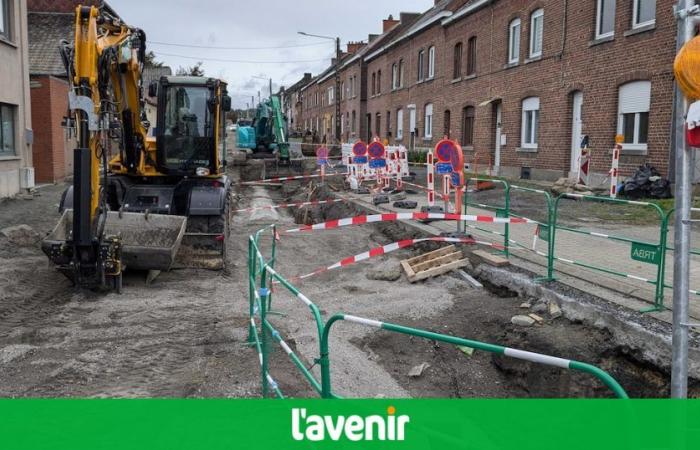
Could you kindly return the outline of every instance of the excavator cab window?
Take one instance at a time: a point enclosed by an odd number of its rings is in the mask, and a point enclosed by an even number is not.
[[[159,98],[163,100],[159,107],[163,115],[162,120],[163,126],[158,128],[158,147],[166,168],[169,173],[194,174],[197,168],[209,168],[214,154],[215,136],[215,115],[210,106],[215,99],[213,92],[209,87],[202,85],[190,86],[173,84],[165,86]]]

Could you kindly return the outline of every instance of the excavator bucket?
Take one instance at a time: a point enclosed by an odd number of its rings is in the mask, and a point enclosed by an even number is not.
[[[104,230],[104,236],[120,236],[122,244],[121,256],[123,268],[142,270],[169,270],[172,266],[186,230],[187,218],[183,216],[152,214],[108,212]],[[65,210],[60,220],[54,229],[42,242],[42,249],[53,262],[60,265],[65,263],[56,249],[70,239],[72,228],[72,210]]]

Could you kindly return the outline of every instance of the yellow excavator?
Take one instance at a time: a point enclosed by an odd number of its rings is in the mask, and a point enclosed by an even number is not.
[[[74,151],[74,173],[72,185],[64,192],[60,205],[62,216],[57,226],[42,243],[42,249],[59,270],[80,287],[121,290],[122,274],[126,268],[149,270],[151,275],[170,269],[174,264],[215,269],[223,267],[229,227],[230,181],[226,175],[224,114],[232,108],[225,82],[214,78],[167,76],[145,87],[141,85],[146,53],[146,36],[142,30],[129,26],[107,5],[99,6],[77,6],[75,20],[75,42],[62,42],[61,52],[70,83],[69,106],[77,138],[77,147]],[[157,124],[147,122],[143,89],[157,99]]]

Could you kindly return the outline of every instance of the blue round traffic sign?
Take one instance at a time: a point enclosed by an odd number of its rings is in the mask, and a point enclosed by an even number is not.
[[[367,154],[367,146],[364,142],[360,141],[357,141],[353,146],[352,151],[354,155],[359,157],[364,156]]]
[[[376,159],[384,158],[385,153],[385,149],[383,144],[377,141],[373,142],[368,146],[367,150],[371,158]]]

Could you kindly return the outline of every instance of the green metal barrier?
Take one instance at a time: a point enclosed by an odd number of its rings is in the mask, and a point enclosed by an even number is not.
[[[481,350],[531,362],[584,372],[593,375],[612,391],[616,397],[625,399],[629,397],[626,392],[614,378],[602,369],[589,364],[532,352],[514,349],[497,345],[481,342],[399,325],[359,317],[346,314],[336,314],[329,319],[324,328],[321,343],[321,362],[323,393],[323,398],[332,398],[329,350],[328,344],[331,327],[338,321],[347,321],[371,327],[379,328],[389,331],[460,346],[466,346],[474,349]]]
[[[339,320],[344,320],[385,329],[391,331],[473,348],[538,363],[589,373],[601,380],[618,398],[627,398],[627,394],[617,381],[606,372],[597,367],[584,363],[550,356],[431,332],[344,314],[335,314],[324,324],[318,307],[272,267],[276,253],[276,225],[271,225],[260,230],[249,238],[249,253],[248,257],[250,314],[249,321],[249,343],[255,346],[258,353],[261,369],[262,397],[268,397],[270,390],[279,398],[285,397],[269,372],[269,343],[268,334],[278,343],[313,389],[320,394],[322,398],[342,398],[332,393],[329,348],[329,336],[332,325]],[[320,365],[321,377],[320,382],[315,378],[310,368],[305,367],[301,359],[289,346],[267,318],[272,294],[270,287],[275,279],[309,308],[316,326],[319,344],[319,358],[314,362]],[[272,234],[272,244],[270,261],[266,261],[260,250],[260,235],[268,229]],[[255,315],[260,317],[260,329],[256,326]]]
[[[653,203],[577,194],[569,194],[565,193],[558,196],[554,203],[553,218],[551,226],[551,235],[549,255],[550,259],[549,264],[554,268],[554,261],[559,261],[618,276],[648,283],[655,286],[654,307],[643,309],[642,312],[660,311],[664,309],[664,281],[666,242],[668,227],[667,223],[668,217],[659,206]],[[611,235],[558,225],[558,214],[560,201],[565,198],[620,204],[636,205],[650,208],[658,214],[660,220],[659,237],[659,243],[652,243],[629,238],[622,236]],[[653,255],[643,261],[657,266],[656,279],[654,280],[583,262],[557,257],[555,253],[556,247],[556,230],[564,230],[570,232],[622,242],[631,243],[633,253],[637,249],[645,254]]]
[[[670,219],[675,211],[675,208],[671,208],[666,214],[666,223],[668,228],[670,223]],[[689,293],[696,296],[700,296],[700,288],[696,289],[689,289]],[[690,253],[692,255],[700,256],[700,249],[695,249],[691,248]],[[667,243],[666,250],[668,252],[675,252],[675,249],[673,245],[668,245]],[[673,288],[673,284],[666,283],[664,278],[664,288]],[[693,212],[700,212],[700,208],[691,208],[691,218]]]
[[[467,211],[468,206],[494,211],[497,217],[501,217],[505,218],[510,217],[510,185],[507,181],[499,179],[483,178],[470,176],[466,173],[465,178],[464,194],[462,200],[463,214],[468,214]],[[505,192],[504,199],[504,205],[502,207],[474,202],[470,202],[468,198],[468,189],[470,181],[480,182],[490,182],[502,184]],[[504,224],[504,229],[503,233],[496,231],[483,228],[476,225],[470,225],[463,221],[463,229],[470,228],[500,236],[503,238],[503,253],[507,258],[509,255],[509,245],[510,241],[509,234],[509,224]]]

